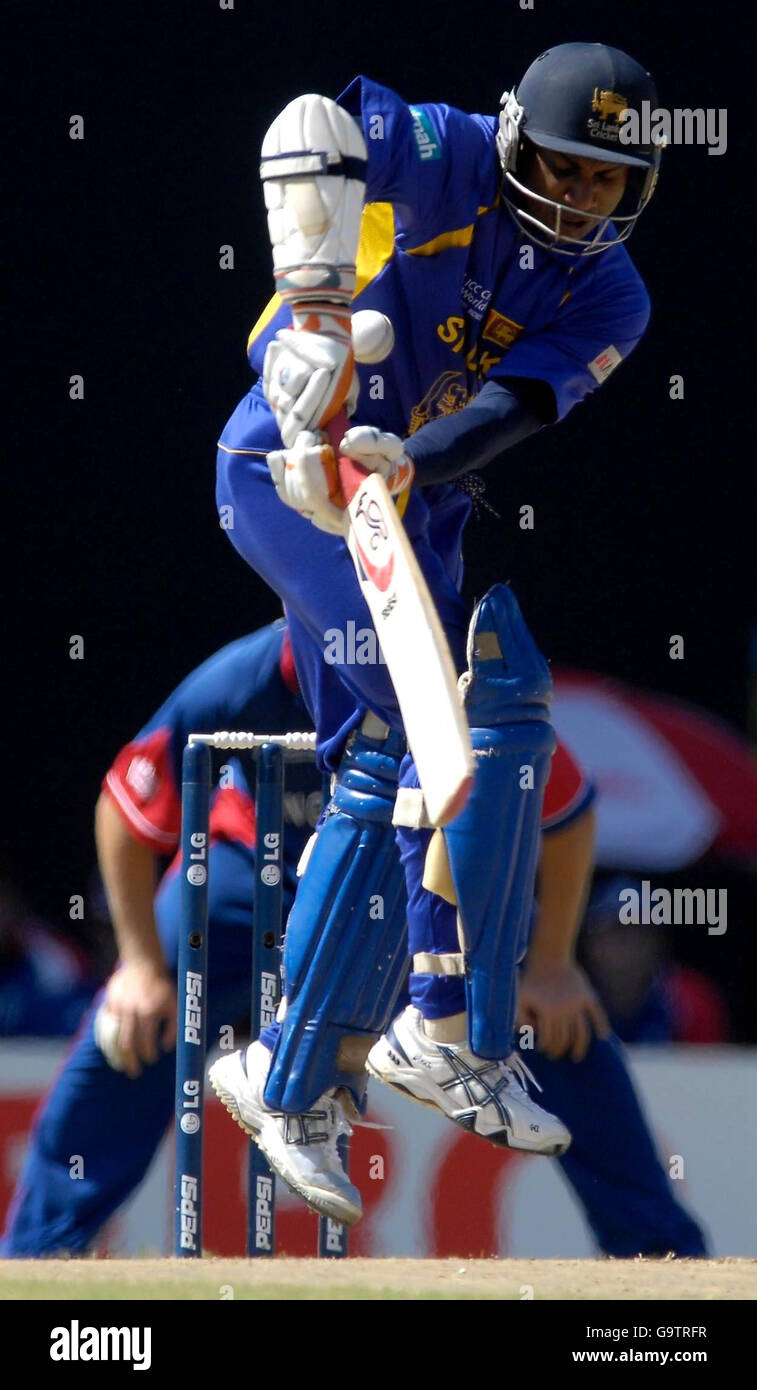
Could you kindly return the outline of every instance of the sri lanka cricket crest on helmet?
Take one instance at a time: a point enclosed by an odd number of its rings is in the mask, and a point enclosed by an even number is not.
[[[620,134],[627,111],[641,111],[644,100],[657,104],[656,88],[650,74],[624,52],[601,44],[570,43],[546,51],[533,62],[516,89],[503,93],[496,142],[503,174],[502,199],[524,236],[551,251],[572,258],[602,253],[628,238],[655,189],[663,145],[650,140],[620,141]],[[620,204],[611,217],[589,212],[582,215],[593,224],[585,237],[569,238],[561,234],[561,220],[567,206],[534,192],[521,179],[523,151],[527,143],[574,158],[586,158],[629,167],[628,183]],[[554,225],[544,219],[554,216]],[[605,235],[611,225],[614,235]]]
[[[587,120],[587,129],[592,137],[605,139],[612,143],[617,143],[619,139],[620,124],[629,105],[628,99],[614,92],[600,89],[595,87],[591,104],[591,113]]]

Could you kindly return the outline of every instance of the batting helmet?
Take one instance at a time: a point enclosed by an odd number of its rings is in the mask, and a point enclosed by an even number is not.
[[[652,196],[658,175],[662,145],[640,139],[640,134],[651,123],[638,120],[626,123],[625,112],[641,113],[643,102],[650,102],[649,111],[657,105],[657,92],[650,74],[624,52],[601,44],[569,43],[545,51],[531,64],[515,91],[502,94],[497,144],[503,171],[503,199],[524,234],[550,249],[569,256],[583,256],[604,251],[626,239]],[[519,164],[527,142],[572,158],[587,158],[630,167],[626,193],[612,220],[616,234],[609,238],[604,235],[610,219],[594,214],[586,215],[597,224],[588,237],[560,244],[560,217],[564,205],[534,193],[518,179]],[[556,223],[550,224],[523,208],[524,194],[531,209],[535,203],[557,211]]]

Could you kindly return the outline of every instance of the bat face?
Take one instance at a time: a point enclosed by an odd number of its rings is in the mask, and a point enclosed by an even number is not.
[[[339,479],[349,509],[346,536],[364,598],[367,603],[396,694],[409,746],[413,753],[430,820],[434,825],[443,826],[462,811],[472,788],[474,765],[467,722],[458,694],[457,677],[444,630],[408,537],[383,479],[378,473],[367,474],[348,458],[338,455],[339,443],[350,422],[342,414],[328,424],[327,431],[338,460]]]
[[[394,553],[382,508],[364,487],[356,496],[350,507],[352,522],[352,537],[365,576],[382,594],[391,586],[394,575]]]

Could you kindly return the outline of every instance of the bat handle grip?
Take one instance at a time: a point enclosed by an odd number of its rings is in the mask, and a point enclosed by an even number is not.
[[[359,488],[367,475],[367,471],[349,457],[339,454],[339,444],[343,436],[350,427],[349,419],[344,411],[341,411],[324,427],[336,456],[339,479],[346,505],[348,505]]]

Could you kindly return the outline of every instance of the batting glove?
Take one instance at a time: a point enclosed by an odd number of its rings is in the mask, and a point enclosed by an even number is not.
[[[292,448],[268,453],[267,461],[279,498],[320,529],[333,534],[344,535],[344,501],[339,481],[334,451],[323,435],[310,431],[300,431]]]
[[[355,367],[349,314],[309,313],[294,312],[294,329],[281,329],[267,347],[263,367],[263,391],[274,413],[285,447],[292,448],[301,431],[313,431],[322,427],[343,408],[351,415],[356,406],[359,388]]]
[[[415,468],[411,457],[405,452],[404,443],[396,434],[383,432],[373,426],[354,426],[347,431],[340,443],[340,453],[350,457],[368,472],[377,472],[382,475],[391,494],[396,496],[412,486]]]

